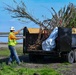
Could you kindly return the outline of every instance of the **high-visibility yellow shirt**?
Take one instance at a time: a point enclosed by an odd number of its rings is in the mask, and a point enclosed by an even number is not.
[[[16,39],[17,41],[17,37],[15,35],[19,33],[17,32],[10,32],[8,38],[8,45],[15,46],[17,43]]]

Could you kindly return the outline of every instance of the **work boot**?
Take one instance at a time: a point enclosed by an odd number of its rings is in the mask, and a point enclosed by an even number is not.
[[[21,65],[21,62],[19,62],[18,65]]]
[[[11,62],[8,62],[8,65],[11,65]]]

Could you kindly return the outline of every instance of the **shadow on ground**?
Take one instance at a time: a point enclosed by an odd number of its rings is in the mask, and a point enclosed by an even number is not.
[[[29,55],[21,55],[23,56],[19,56],[20,60],[26,63],[31,63],[44,64],[57,63],[62,63],[67,62],[65,60],[58,58],[45,57],[40,59],[41,58],[37,58],[32,60],[29,59]],[[8,60],[8,57],[3,57],[1,58],[0,59],[0,63],[6,62],[7,64]],[[14,59],[15,61],[15,58]]]

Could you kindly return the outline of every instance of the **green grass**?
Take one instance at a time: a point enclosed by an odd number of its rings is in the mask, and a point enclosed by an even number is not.
[[[9,56],[10,52],[8,48],[0,48],[0,56]],[[23,53],[23,48],[22,47],[18,47],[16,48],[18,55],[22,55]]]
[[[7,74],[12,75],[34,75],[34,73],[37,73],[39,75],[62,75],[60,74],[56,71],[54,69],[48,68],[50,69],[46,68],[42,68],[38,69],[40,68],[36,69],[34,69],[19,67],[21,68],[15,68],[18,66],[14,64],[9,66],[4,63],[2,64],[0,64],[0,75],[9,75]]]

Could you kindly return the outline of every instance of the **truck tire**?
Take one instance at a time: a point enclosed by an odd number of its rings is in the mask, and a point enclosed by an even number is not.
[[[75,54],[74,56],[74,51],[70,51],[67,55],[67,61],[72,64],[73,62],[74,64]]]

